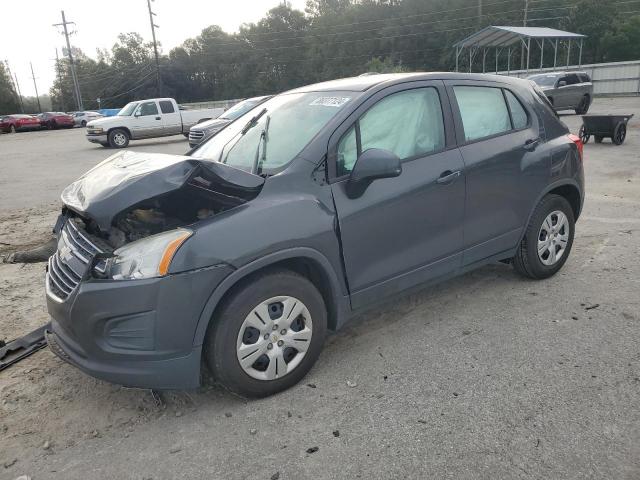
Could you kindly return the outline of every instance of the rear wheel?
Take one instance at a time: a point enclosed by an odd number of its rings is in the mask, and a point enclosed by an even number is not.
[[[536,208],[527,227],[524,237],[521,242],[513,259],[513,264],[516,271],[522,275],[534,279],[542,279],[550,277],[559,271],[567,260],[573,243],[575,222],[572,208],[566,199],[558,195],[551,194],[544,197]]]
[[[588,95],[584,95],[581,100],[578,106],[575,110],[576,114],[581,115],[583,115],[587,113],[589,109],[590,103],[589,97]]]
[[[52,129],[56,129],[58,128],[57,121],[56,123],[53,119],[49,124],[49,128]]]
[[[612,140],[615,145],[621,145],[624,141],[626,137],[626,124],[624,123],[619,123],[616,127],[614,131],[614,136],[613,134]]]
[[[81,126],[84,128],[85,126],[86,128],[87,122],[86,120],[82,120],[81,122]]]
[[[125,130],[121,129],[115,129],[108,133],[108,137],[109,145],[113,148],[124,148],[128,146],[130,139],[128,134]]]
[[[247,397],[261,397],[273,394],[293,386],[305,376],[317,359],[323,346],[327,325],[327,314],[322,296],[307,278],[287,270],[278,270],[254,276],[241,284],[222,305],[209,328],[205,341],[204,358],[215,380],[231,391]]]

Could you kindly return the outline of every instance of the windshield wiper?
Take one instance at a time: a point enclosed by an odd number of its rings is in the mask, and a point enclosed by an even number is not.
[[[252,168],[251,173],[260,174],[261,172],[261,165],[265,162],[266,158],[267,145],[268,137],[268,131],[270,123],[270,116],[266,117],[265,125],[261,133],[256,152]],[[262,153],[260,147],[263,144]]]
[[[265,107],[263,110],[262,110],[256,115],[248,121],[242,129],[241,131],[241,135],[247,134],[245,133],[256,125],[258,120],[268,111]]]

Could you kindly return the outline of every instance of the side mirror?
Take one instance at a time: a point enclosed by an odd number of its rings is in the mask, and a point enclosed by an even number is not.
[[[563,80],[562,80],[560,81],[559,81],[557,86],[558,88],[563,87],[565,87],[567,84],[567,82]]]
[[[386,150],[373,148],[364,151],[357,159],[346,186],[346,193],[349,198],[356,198],[362,195],[366,189],[374,180],[378,179],[396,177],[400,175],[402,171],[400,159],[393,153]]]
[[[141,115],[141,113],[138,109],[135,113],[134,111],[134,117],[140,117]]]

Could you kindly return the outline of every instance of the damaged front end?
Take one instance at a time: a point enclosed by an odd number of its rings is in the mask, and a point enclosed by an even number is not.
[[[88,172],[62,192],[63,212],[56,226],[58,250],[49,260],[50,280],[48,284],[51,294],[63,301],[88,272],[96,278],[130,279],[166,275],[173,254],[193,232],[191,226],[252,200],[259,194],[265,178],[218,163],[198,160],[189,157],[128,152],[117,153]]]

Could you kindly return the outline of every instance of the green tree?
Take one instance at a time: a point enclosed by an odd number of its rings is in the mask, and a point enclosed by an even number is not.
[[[7,114],[16,113],[20,111],[19,101],[11,78],[3,62],[0,62],[0,114]]]

